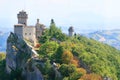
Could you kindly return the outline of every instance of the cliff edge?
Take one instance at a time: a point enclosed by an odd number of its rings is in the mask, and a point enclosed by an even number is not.
[[[15,72],[21,75],[22,78],[26,80],[43,80],[42,74],[41,73],[37,67],[36,66],[36,62],[34,60],[33,54],[35,54],[33,50],[28,46],[24,40],[20,38],[15,34],[11,32],[7,40],[7,44],[6,57],[6,69],[8,74],[12,74],[11,73]]]

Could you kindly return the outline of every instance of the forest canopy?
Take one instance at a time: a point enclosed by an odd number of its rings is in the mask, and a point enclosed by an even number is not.
[[[51,65],[53,61],[54,62],[59,65],[58,68],[58,70],[62,76],[62,79],[65,80],[89,80],[99,80],[97,79],[101,80],[104,78],[106,78],[114,80],[120,80],[120,51],[106,44],[101,43],[95,40],[87,38],[83,36],[77,34],[72,36],[73,37],[68,37],[68,36],[62,33],[61,29],[57,27],[53,19],[51,22],[50,27],[43,33],[45,34],[41,36],[39,41],[42,46],[40,47],[39,52],[40,58],[47,58],[47,62],[48,60]],[[45,74],[49,80],[51,80],[49,75]],[[52,79],[56,80],[53,76]],[[51,69],[50,67],[49,69]]]

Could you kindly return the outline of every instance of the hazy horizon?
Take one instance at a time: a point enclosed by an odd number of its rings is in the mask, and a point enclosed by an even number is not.
[[[64,29],[67,31],[66,29],[70,26],[73,26],[77,31],[75,32],[78,32],[82,30],[107,30],[116,29],[120,29],[120,9],[119,11],[120,4],[119,6],[120,1],[118,0],[83,0],[46,0],[42,1],[44,0],[21,0],[19,1],[15,0],[11,0],[11,2],[10,2],[7,0],[1,0],[0,2],[1,6],[0,8],[1,12],[0,19],[0,28],[6,29],[11,30],[13,29],[14,24],[17,24],[17,13],[18,15],[19,11],[24,10],[28,13],[28,25],[35,25],[36,23],[36,19],[38,18],[40,19],[40,23],[44,24],[48,27],[52,18],[54,19],[57,26],[62,28],[62,29],[64,33]]]

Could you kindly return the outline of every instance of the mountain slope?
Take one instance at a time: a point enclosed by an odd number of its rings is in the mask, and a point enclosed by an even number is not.
[[[120,50],[120,30],[104,30],[102,31],[97,31],[92,33],[86,34],[85,35],[86,37],[95,39],[96,40],[101,42],[106,43],[114,47],[115,47],[115,48]]]
[[[120,58],[119,60],[120,55],[120,51],[106,44],[104,44],[92,39],[89,39],[85,37],[77,35],[72,37],[62,36],[63,39],[61,39],[62,32],[59,31],[56,26],[52,24],[50,28],[46,30],[46,31],[42,37],[41,35],[40,42],[41,45],[38,53],[39,53],[41,59],[45,61],[46,66],[42,68],[40,66],[40,70],[42,70],[47,69],[44,71],[42,71],[42,74],[48,77],[43,77],[46,79],[51,80],[49,79],[56,80],[55,74],[54,70],[52,73],[51,68],[52,65],[56,67],[57,67],[58,73],[62,76],[63,80],[79,80],[77,79],[84,80],[102,80],[105,78],[107,78],[109,80],[120,80],[120,66],[119,68],[120,62]],[[53,41],[52,38],[55,38]],[[52,35],[51,33],[52,31]],[[50,74],[52,75],[49,75]]]
[[[62,33],[62,31],[58,28],[56,26],[54,21],[52,19],[51,21],[50,28],[46,29],[42,36],[39,39],[39,44],[36,44],[39,46],[34,47],[39,49],[38,51],[39,57],[35,58],[31,57],[30,59],[27,59],[24,55],[28,56],[26,55],[32,50],[30,50],[22,44],[21,47],[16,43],[14,43],[16,39],[12,40],[11,38],[10,40],[13,44],[7,46],[10,46],[10,49],[9,47],[7,48],[12,50],[7,50],[8,52],[6,53],[10,53],[16,55],[17,50],[19,54],[18,58],[22,59],[20,61],[18,60],[17,61],[22,62],[26,62],[26,63],[30,62],[29,66],[28,67],[24,67],[21,71],[25,69],[26,71],[30,70],[31,74],[31,76],[34,71],[33,67],[36,66],[42,74],[43,78],[46,80],[107,80],[120,80],[120,51],[106,44],[104,44],[93,39],[84,37],[77,34],[71,37],[69,37]],[[16,58],[13,58],[11,56],[11,59],[7,61],[9,61],[12,59],[16,62]],[[21,68],[20,67],[18,64],[17,69]],[[11,55],[7,55],[8,59],[10,56]],[[34,63],[34,65],[32,67],[32,64],[30,63]],[[18,74],[21,75],[22,71]],[[31,61],[32,58],[35,61]],[[9,76],[12,77],[12,75]],[[18,76],[17,76],[15,77],[20,77]],[[98,38],[99,40],[99,35]]]
[[[96,77],[95,75],[97,74],[102,77],[105,78],[105,77],[109,78],[113,80],[119,80],[120,78],[120,67],[119,69],[120,62],[120,58],[119,60],[120,55],[120,51],[112,47],[105,44],[103,44],[92,39],[87,39],[86,37],[78,36],[77,38],[69,39],[65,41],[64,41],[59,44],[53,41],[50,41],[42,44],[42,46],[40,48],[39,55],[43,57],[40,58],[46,58],[51,62],[53,61],[60,65],[59,69],[58,69],[64,77],[68,77],[69,80],[77,80],[79,78],[83,79],[84,80],[86,78],[83,76],[88,75],[90,75],[89,76],[94,73],[95,74],[94,77]],[[68,69],[72,67],[68,67],[73,65],[75,65],[75,71],[73,70],[73,72],[65,69],[69,68]],[[78,70],[79,69],[83,71],[80,71],[82,75],[80,76],[76,79],[77,74],[78,75],[80,75],[76,70]],[[64,73],[64,72],[68,71],[68,73]],[[90,80],[93,80],[91,77]],[[76,72],[76,75],[72,75],[75,74]],[[77,57],[77,61],[76,59]],[[71,63],[72,65],[70,65]],[[51,78],[50,76],[49,78]],[[97,80],[96,78],[95,80]],[[85,72],[87,73],[84,73]]]

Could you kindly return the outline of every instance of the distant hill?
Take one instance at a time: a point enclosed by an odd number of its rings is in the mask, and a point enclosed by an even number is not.
[[[115,47],[115,48],[120,50],[120,30],[119,29],[117,30],[106,30],[98,31],[86,34],[83,35],[89,38],[92,38],[98,41],[105,43],[107,43],[107,44],[112,46]]]
[[[85,36],[89,38],[92,38],[96,40],[101,42],[106,43],[111,46],[115,47],[115,48],[120,50],[120,29],[116,30],[107,30],[97,31],[89,33],[87,32],[82,34]],[[0,52],[5,52],[6,50],[6,40],[9,34],[8,32],[4,32],[0,31]]]
[[[4,33],[5,32],[0,31],[0,52],[5,52],[6,50],[6,41],[9,34],[8,32]]]

